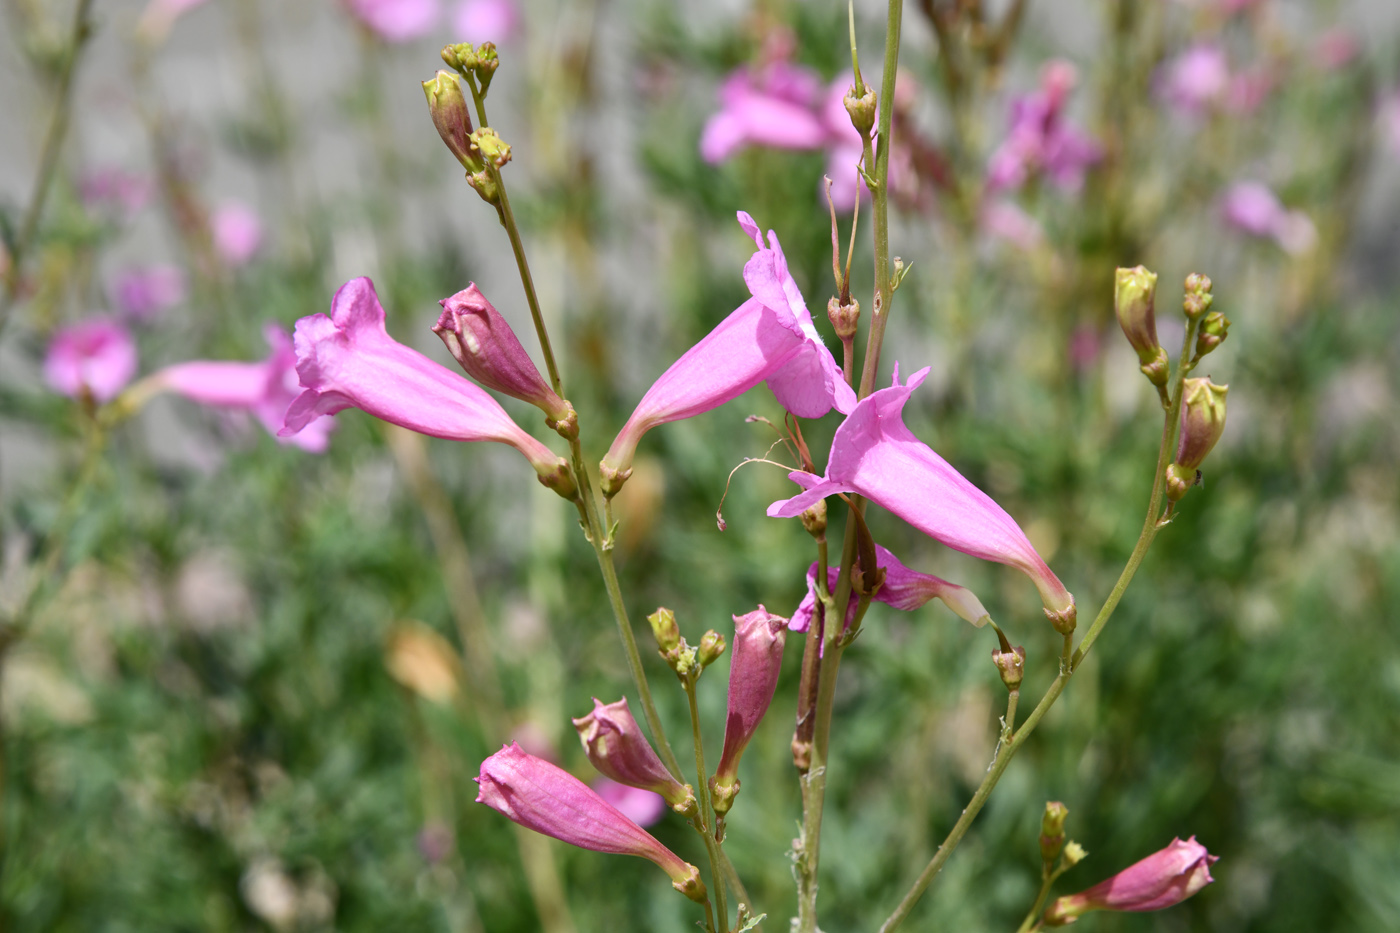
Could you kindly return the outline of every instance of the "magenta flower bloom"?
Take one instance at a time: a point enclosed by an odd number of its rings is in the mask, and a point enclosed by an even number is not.
[[[473,383],[391,338],[385,328],[385,314],[371,281],[364,277],[353,279],[335,293],[330,316],[320,313],[298,320],[295,332],[296,368],[304,391],[292,402],[279,436],[293,436],[319,415],[331,415],[352,406],[374,416],[425,435],[460,441],[496,441],[514,446],[533,464],[543,483],[571,497],[572,481],[566,461],[516,425],[494,399]]]
[[[578,779],[554,765],[526,753],[513,743],[486,759],[480,768],[478,802],[487,804],[521,826],[578,847],[605,853],[632,855],[650,860],[670,876],[676,889],[697,902],[704,902],[706,893],[697,868],[677,856],[633,821]]]
[[[711,117],[702,131],[700,148],[703,158],[712,164],[724,161],[740,149],[750,145],[793,150],[812,150],[821,148],[828,142],[828,130],[812,107],[820,91],[820,80],[813,71],[778,61],[757,70],[742,68],[732,73],[720,88],[721,110]]]
[[[901,563],[888,549],[876,544],[877,566],[886,572],[884,582],[873,599],[903,611],[914,611],[933,599],[940,599],[960,617],[978,627],[983,626],[990,617],[976,596],[970,590],[931,575],[911,570]],[[807,573],[808,593],[788,622],[790,631],[807,632],[817,603],[816,585],[818,565],[813,561]],[[834,592],[839,577],[839,568],[828,567],[828,592]],[[850,626],[856,611],[856,599],[852,596],[843,631]]]
[[[216,251],[227,265],[235,268],[246,264],[253,256],[261,245],[263,233],[261,221],[253,210],[243,203],[229,202],[217,207],[210,219],[210,229]]]
[[[1242,232],[1258,237],[1272,239],[1286,252],[1292,255],[1300,255],[1312,249],[1317,240],[1317,231],[1307,214],[1301,211],[1288,211],[1271,190],[1259,182],[1245,181],[1232,184],[1221,198],[1220,206],[1222,217],[1227,224]]]
[[[441,13],[438,0],[345,0],[348,9],[352,16],[382,39],[392,43],[408,42],[425,36],[437,26]]]
[[[858,492],[933,538],[974,557],[1008,564],[1027,574],[1036,585],[1048,613],[1073,615],[1074,599],[1034,549],[1015,521],[987,495],[971,483],[906,428],[901,414],[910,395],[927,375],[927,368],[914,374],[904,386],[899,385],[897,368],[892,386],[875,392],[861,401],[835,433],[825,478],[798,471],[788,475],[807,490],[793,498],[773,503],[766,512],[773,517],[795,517],[820,499],[841,492]]]
[[[99,403],[107,402],[116,396],[136,372],[138,363],[136,345],[126,328],[113,320],[103,317],[93,317],[56,330],[50,342],[44,364],[44,377],[50,388],[66,396],[77,398],[86,393]]]
[[[1224,48],[1212,43],[1200,43],[1189,48],[1163,66],[1158,76],[1158,94],[1175,109],[1190,115],[1198,115],[1221,103],[1231,87],[1231,74]]]
[[[792,276],[775,233],[770,230],[767,248],[756,224],[746,212],[738,212],[739,223],[759,247],[744,269],[744,278],[753,296],[669,367],[649,389],[613,443],[601,465],[604,492],[612,496],[626,480],[638,441],[651,427],[708,412],[765,381],[781,405],[797,417],[818,418],[834,407],[845,413],[854,409],[856,397],[818,333]]]
[[[163,311],[185,299],[187,293],[185,275],[179,267],[163,264],[141,267],[133,267],[118,274],[113,281],[111,288],[112,300],[124,317],[142,323],[149,323]]]
[[[1075,191],[1081,186],[1087,169],[1103,156],[1097,143],[1067,123],[1064,110],[1068,95],[1077,81],[1077,72],[1072,64],[1057,60],[1048,63],[1042,71],[1041,86],[1036,92],[1012,100],[1010,110],[1010,129],[1007,137],[992,155],[988,168],[987,187],[993,191],[1015,190],[1037,175],[1043,175],[1062,190]]]
[[[1046,911],[1044,917],[1047,926],[1061,926],[1072,922],[1083,914],[1096,910],[1135,912],[1156,911],[1179,903],[1214,881],[1208,867],[1218,860],[1192,836],[1186,843],[1177,838],[1168,846],[1083,892],[1058,898]]]
[[[757,609],[742,616],[734,616],[735,630],[731,654],[726,726],[722,755],[710,784],[714,795],[713,806],[718,815],[728,811],[739,788],[737,770],[741,756],[771,704],[780,672],[789,620],[768,612],[761,604]]]
[[[514,0],[464,0],[456,6],[453,16],[454,35],[462,41],[479,44],[489,40],[500,46],[511,40],[519,29],[521,18],[520,8]]]
[[[647,827],[659,822],[668,809],[665,799],[655,792],[622,784],[600,775],[589,785],[601,798],[640,826]]]
[[[289,408],[300,394],[296,369],[297,361],[291,338],[280,325],[270,324],[263,330],[271,352],[263,362],[191,361],[170,366],[152,375],[150,380],[154,387],[181,395],[200,404],[218,408],[245,410],[253,414],[267,431],[283,443],[289,443],[318,454],[326,449],[335,422],[329,417],[314,416],[297,434],[286,437],[280,436]]]
[[[621,784],[648,790],[661,795],[667,803],[679,812],[695,805],[691,788],[680,783],[664,766],[632,715],[625,697],[611,704],[604,704],[594,698],[595,709],[584,717],[572,720],[589,760],[602,774]]]

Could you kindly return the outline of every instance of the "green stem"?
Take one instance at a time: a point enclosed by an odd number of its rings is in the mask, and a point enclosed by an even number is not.
[[[1187,328],[1173,386],[1172,404],[1166,416],[1146,519],[1138,540],[1117,582],[1100,609],[1093,623],[1067,664],[1062,660],[1060,672],[1019,731],[1015,732],[1009,743],[999,747],[985,777],[968,805],[933,857],[891,915],[880,928],[880,933],[889,933],[902,923],[963,838],[1012,759],[1059,697],[1116,608],[1162,525],[1159,519],[1165,474],[1174,446],[1182,396],[1182,387],[1188,367],[1186,353],[1194,337],[1196,326],[1192,321]]]
[[[78,0],[74,13],[68,47],[60,70],[53,109],[41,152],[39,167],[31,197],[13,246],[9,269],[6,278],[3,304],[0,304],[0,331],[4,328],[20,288],[22,265],[37,233],[39,224],[57,169],[72,110],[72,86],[80,51],[92,32],[90,17],[92,0]]]
[[[1065,870],[1062,866],[1052,871],[1043,871],[1042,885],[1032,906],[1015,933],[1028,933],[1036,923],[1038,917],[1047,899],[1055,881],[1062,875]]]
[[[717,825],[718,818],[712,809],[704,753],[694,675],[688,675],[680,679],[688,700],[696,765],[699,812],[694,819],[694,826],[704,840],[710,861],[712,882],[714,890],[716,913],[721,926],[716,933],[725,933],[728,929],[728,918],[724,878],[722,874],[719,845],[706,823],[707,818],[716,821],[712,825]]]

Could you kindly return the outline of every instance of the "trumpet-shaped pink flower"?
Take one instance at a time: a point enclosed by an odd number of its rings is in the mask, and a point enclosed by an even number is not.
[[[847,413],[855,407],[856,395],[846,383],[840,368],[823,343],[788,268],[776,234],[769,231],[770,248],[765,246],[758,227],[746,212],[737,213],[740,224],[759,248],[744,268],[744,278],[753,296],[667,369],[649,389],[613,443],[601,465],[604,492],[612,496],[626,480],[638,441],[652,427],[707,412],[766,381],[781,405],[796,416],[807,418],[823,417],[832,407]]]
[[[382,39],[394,43],[408,42],[424,36],[436,27],[441,15],[439,0],[346,0],[346,5],[353,16]]]
[[[751,145],[794,150],[820,150],[828,141],[830,133],[812,106],[820,92],[820,79],[810,70],[778,61],[756,70],[740,69],[731,74],[720,88],[721,110],[710,118],[702,132],[700,143],[701,154],[708,163],[722,162],[742,148]]]
[[[248,205],[236,202],[229,202],[218,207],[210,217],[211,233],[216,251],[227,265],[236,268],[250,261],[261,245],[263,233],[261,219]]]
[[[151,381],[155,388],[176,393],[206,406],[249,411],[280,442],[293,444],[311,452],[324,452],[335,423],[330,417],[315,417],[297,433],[289,437],[279,436],[289,408],[300,394],[296,369],[296,357],[291,338],[280,325],[270,324],[263,330],[271,352],[263,362],[191,361],[170,366],[152,375]]]
[[[1007,137],[992,155],[988,168],[987,185],[993,192],[1018,189],[1035,175],[1043,174],[1060,189],[1075,191],[1081,186],[1087,169],[1102,157],[1102,150],[1096,142],[1069,124],[1065,118],[1065,106],[1070,92],[1078,79],[1073,64],[1057,60],[1046,65],[1042,72],[1040,88],[1034,93],[1013,99],[1010,109],[1010,129]]]
[[[1073,611],[1074,599],[1040,557],[1015,521],[994,501],[955,470],[904,426],[902,411],[910,395],[927,375],[927,368],[914,374],[904,386],[899,385],[897,368],[893,385],[864,398],[835,433],[825,478],[798,471],[788,475],[807,490],[793,498],[771,504],[767,513],[774,517],[795,517],[820,499],[841,492],[857,492],[939,541],[974,557],[1008,564],[1027,574],[1036,585],[1047,611],[1062,616]]]
[[[1058,898],[1044,914],[1047,926],[1061,926],[1072,922],[1083,914],[1096,910],[1135,912],[1156,911],[1179,903],[1214,881],[1208,867],[1219,860],[1193,837],[1184,842],[1177,838],[1168,846],[1083,892]]]
[[[777,685],[789,620],[768,612],[761,604],[757,609],[742,616],[734,616],[735,630],[732,648],[725,735],[721,758],[711,782],[716,813],[727,812],[738,789],[737,770],[741,756],[770,705]]]
[[[186,295],[186,282],[183,272],[176,266],[158,264],[144,267],[135,267],[125,270],[116,276],[112,283],[111,292],[112,299],[124,317],[143,323],[150,322],[166,309],[184,300]]]
[[[523,827],[582,848],[605,853],[632,855],[650,860],[669,875],[677,889],[699,903],[705,900],[705,889],[696,867],[687,863],[578,779],[547,761],[529,755],[513,743],[486,759],[481,766],[477,802],[484,803]]]
[[[689,787],[680,783],[664,766],[632,715],[625,697],[611,704],[604,704],[594,698],[595,709],[584,717],[572,720],[588,758],[600,772],[618,783],[651,791],[662,795],[674,809],[683,810],[694,804],[694,795]]]
[[[1301,255],[1311,250],[1316,244],[1317,230],[1305,211],[1286,209],[1271,189],[1259,182],[1245,181],[1232,184],[1221,198],[1220,207],[1222,216],[1226,223],[1238,230],[1257,237],[1272,239],[1289,255]]]
[[[293,436],[319,415],[331,415],[352,406],[372,415],[422,434],[459,441],[493,441],[512,445],[530,461],[545,484],[567,496],[573,493],[567,462],[514,423],[498,402],[473,383],[391,338],[385,328],[385,314],[371,281],[364,277],[353,279],[336,292],[330,315],[316,314],[297,321],[294,339],[300,383],[304,390],[291,405],[279,436]]]
[[[87,391],[96,402],[106,402],[115,397],[134,375],[138,366],[136,345],[126,328],[109,318],[93,317],[83,321],[58,329],[50,342],[44,364],[44,373],[47,384],[60,394],[77,398]]]
[[[873,599],[903,611],[914,611],[933,599],[939,599],[960,617],[978,627],[985,625],[989,615],[976,596],[970,590],[928,574],[917,572],[906,567],[888,549],[876,544],[877,567],[885,570],[884,581]],[[808,593],[788,622],[791,631],[807,632],[817,603],[816,585],[818,566],[814,561],[807,573]],[[834,592],[839,576],[839,568],[828,567],[828,592]],[[848,607],[845,629],[853,621],[856,610],[856,600],[853,596]]]

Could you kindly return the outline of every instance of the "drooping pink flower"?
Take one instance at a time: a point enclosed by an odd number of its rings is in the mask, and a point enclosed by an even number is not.
[[[670,876],[676,889],[699,903],[705,901],[705,889],[696,867],[687,863],[578,779],[554,765],[526,753],[513,743],[483,761],[477,782],[480,788],[477,802],[485,803],[521,826],[578,847],[605,853],[632,855],[650,860]]]
[[[606,802],[640,826],[647,827],[659,822],[668,809],[667,802],[660,794],[647,790],[622,784],[604,776],[599,776],[589,786]]]
[[[789,270],[776,234],[769,231],[769,246],[765,246],[758,226],[746,212],[738,212],[739,223],[759,248],[744,268],[744,278],[753,296],[669,367],[648,390],[610,448],[602,466],[604,492],[611,496],[626,480],[638,441],[652,427],[707,412],[765,381],[781,405],[797,417],[818,418],[834,407],[845,413],[853,409],[856,400],[839,367],[821,339]]]
[[[1037,553],[1018,525],[1003,509],[910,432],[903,422],[903,408],[909,397],[929,372],[926,367],[900,386],[896,369],[893,386],[875,392],[861,401],[835,432],[825,478],[798,471],[788,475],[807,490],[791,499],[774,502],[767,510],[772,517],[794,517],[819,500],[843,491],[859,493],[935,539],[972,556],[1007,564],[1027,574],[1037,587],[1047,612],[1062,616],[1073,613],[1073,597]]]
[[[876,543],[877,567],[885,569],[885,579],[873,599],[903,611],[914,611],[933,599],[939,599],[960,617],[978,627],[985,625],[989,615],[977,597],[969,590],[935,576],[914,571],[906,567],[887,549]],[[816,586],[818,565],[814,561],[807,572],[807,594],[789,620],[790,631],[808,632],[818,599]],[[828,567],[828,592],[834,592],[839,577],[839,568]],[[849,605],[844,629],[854,620],[857,599],[853,596]]]
[[[1012,100],[1010,110],[1010,129],[1007,137],[993,153],[988,166],[987,185],[991,191],[1007,191],[1017,189],[1037,175],[1043,175],[1059,188],[1069,191],[1077,190],[1082,184],[1087,169],[1102,158],[1102,150],[1096,142],[1069,124],[1065,118],[1065,106],[1070,92],[1077,81],[1077,70],[1068,61],[1056,60],[1047,64],[1042,71],[1040,88],[1036,92]]]
[[[498,46],[510,41],[519,29],[521,18],[520,8],[514,0],[464,0],[457,5],[453,15],[454,37],[460,40],[476,44],[491,41]]]
[[[1292,255],[1299,255],[1310,251],[1316,243],[1317,231],[1310,218],[1303,211],[1286,209],[1271,189],[1259,182],[1243,181],[1231,185],[1222,196],[1220,203],[1221,215],[1227,224],[1242,232],[1258,237],[1272,239],[1286,252]]]
[[[459,441],[495,441],[515,447],[530,461],[545,484],[571,497],[572,481],[566,461],[514,423],[497,401],[473,383],[391,338],[385,329],[385,314],[371,281],[364,277],[353,279],[335,293],[330,315],[316,314],[297,321],[294,339],[300,383],[304,390],[287,412],[281,436],[292,436],[320,415],[332,415],[352,406],[372,415],[422,434]]]
[[[828,131],[813,108],[821,82],[815,72],[777,60],[759,69],[742,68],[732,73],[720,88],[721,109],[709,119],[702,132],[700,146],[702,156],[710,163],[721,162],[742,148],[751,145],[794,150],[812,150],[822,148],[828,141]]]
[[[99,315],[56,330],[50,342],[44,364],[45,379],[50,388],[64,395],[76,398],[88,392],[99,404],[111,400],[125,387],[135,373],[138,365],[136,345],[127,329],[116,321]]]
[[[425,36],[437,26],[441,15],[439,0],[345,0],[349,12],[366,27],[386,41],[393,43],[408,42]]]
[[[761,604],[756,610],[741,616],[734,616],[735,630],[731,654],[725,737],[721,758],[710,784],[714,794],[713,805],[717,814],[727,813],[738,790],[737,772],[741,756],[771,704],[779,676],[789,620],[768,612]]]
[[[111,285],[111,297],[123,317],[142,323],[149,323],[170,307],[183,301],[186,296],[186,281],[183,271],[178,267],[166,264],[156,264],[148,266],[129,268],[117,274]]]
[[[1083,892],[1058,898],[1046,911],[1044,917],[1047,926],[1062,926],[1091,911],[1102,910],[1141,912],[1160,910],[1179,903],[1214,881],[1208,867],[1219,859],[1211,853],[1193,837],[1184,842],[1177,838],[1168,846]]]
[[[227,265],[235,268],[246,264],[253,256],[261,245],[263,233],[261,220],[251,208],[239,202],[227,202],[215,209],[210,218],[210,229],[216,251]]]
[[[301,394],[296,369],[297,359],[291,338],[280,325],[270,324],[263,330],[271,352],[263,362],[191,361],[170,366],[152,375],[150,380],[154,388],[175,393],[207,406],[248,411],[280,442],[292,444],[312,452],[320,453],[326,449],[335,422],[329,417],[315,417],[294,435],[283,437],[279,435],[292,402]]]
[[[1231,83],[1231,73],[1226,53],[1220,45],[1206,42],[1191,46],[1175,58],[1163,65],[1157,80],[1158,94],[1175,109],[1190,115],[1198,115],[1223,102]]]
[[[694,796],[691,788],[681,783],[666,769],[632,715],[625,697],[608,705],[594,698],[595,709],[586,716],[572,720],[589,761],[605,776],[621,784],[644,789],[662,795],[667,803],[679,811],[694,805]]]

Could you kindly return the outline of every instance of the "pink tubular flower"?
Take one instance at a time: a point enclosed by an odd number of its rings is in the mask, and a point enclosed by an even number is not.
[[[158,264],[142,267],[133,267],[118,274],[112,282],[111,297],[123,316],[141,323],[148,323],[157,317],[161,312],[186,299],[186,282],[184,274],[179,268],[171,265]]]
[[[584,783],[558,767],[524,752],[514,743],[486,759],[481,766],[477,802],[484,803],[523,827],[582,848],[605,853],[633,855],[652,861],[670,876],[676,889],[696,902],[704,902],[706,893],[697,868],[685,862]]]
[[[901,412],[910,395],[927,375],[927,368],[916,373],[901,387],[896,369],[893,385],[864,398],[835,432],[825,478],[798,471],[788,475],[807,490],[793,498],[770,504],[768,516],[795,517],[820,499],[841,492],[858,492],[933,538],[974,557],[1008,564],[1027,574],[1036,585],[1048,614],[1071,623],[1074,617],[1074,599],[1036,551],[1014,520],[998,505],[911,433],[904,424]]]
[[[1077,81],[1077,73],[1073,65],[1066,61],[1056,60],[1047,64],[1042,71],[1040,88],[1034,93],[1012,100],[1010,111],[1010,129],[1007,137],[992,155],[988,168],[987,187],[994,191],[1013,190],[1020,187],[1037,174],[1044,174],[1060,189],[1075,191],[1082,185],[1086,170],[1103,156],[1098,144],[1067,123],[1064,112],[1068,95]]]
[[[1231,74],[1225,51],[1219,46],[1209,42],[1191,46],[1164,66],[1158,77],[1158,93],[1172,107],[1186,114],[1198,115],[1222,102],[1231,86]]]
[[[1044,919],[1047,926],[1061,926],[1072,922],[1083,914],[1096,910],[1135,912],[1156,911],[1179,903],[1214,881],[1208,867],[1218,860],[1192,836],[1186,843],[1177,838],[1168,846],[1083,892],[1058,898],[1045,912]]]
[[[351,14],[365,26],[384,40],[393,43],[407,42],[425,36],[437,26],[441,13],[438,0],[345,0]]]
[[[211,233],[216,251],[229,267],[238,267],[246,264],[257,251],[262,241],[262,224],[256,213],[247,205],[236,202],[228,202],[215,209],[210,219]]]
[[[330,316],[318,314],[297,321],[294,340],[300,384],[304,389],[287,412],[280,436],[293,436],[319,415],[330,415],[354,406],[376,417],[423,434],[457,441],[494,441],[512,445],[531,462],[544,484],[570,498],[574,493],[567,462],[515,424],[497,402],[482,389],[412,349],[393,340],[385,330],[385,314],[370,279],[354,278],[335,293]]]
[[[640,826],[647,827],[659,822],[668,809],[665,799],[655,792],[622,784],[601,775],[589,785],[601,798]]]
[[[820,87],[820,79],[809,70],[778,61],[756,70],[742,68],[732,73],[720,88],[721,110],[711,117],[702,131],[700,148],[703,158],[712,164],[723,161],[745,146],[753,145],[792,150],[815,150],[826,144],[829,132],[812,108]]]
[[[594,698],[595,709],[584,717],[572,720],[589,760],[602,774],[621,784],[648,790],[661,795],[667,803],[679,812],[694,808],[695,799],[691,788],[678,782],[660,760],[633,717],[625,697],[611,704],[604,704]]]
[[[170,366],[152,375],[150,379],[155,388],[172,392],[211,407],[247,410],[280,442],[292,444],[318,454],[326,449],[334,422],[330,417],[316,417],[290,438],[279,435],[289,408],[300,394],[296,370],[296,356],[291,339],[280,325],[270,324],[263,330],[271,352],[265,360],[257,363],[225,361],[191,361]]]
[[[765,246],[758,227],[746,212],[737,213],[740,224],[759,248],[744,268],[744,278],[753,296],[669,367],[652,385],[614,441],[601,465],[604,492],[611,497],[626,480],[638,441],[650,428],[710,411],[765,381],[781,405],[797,417],[818,418],[834,407],[845,413],[854,409],[856,397],[816,329],[790,272],[775,232],[769,231],[770,248]]]
[[[940,599],[957,615],[980,628],[991,617],[971,590],[930,575],[911,570],[904,565],[887,549],[876,544],[877,567],[885,570],[885,579],[873,599],[903,611],[914,611],[933,599]],[[817,603],[816,581],[818,564],[814,562],[809,568],[807,575],[808,593],[788,622],[791,631],[807,632]],[[828,591],[833,592],[838,580],[838,568],[828,568]],[[849,605],[845,627],[849,627],[856,610],[856,600],[853,596]]]
[[[86,392],[98,403],[107,402],[116,396],[135,374],[137,367],[137,352],[135,343],[126,328],[109,318],[93,317],[57,330],[52,337],[44,363],[45,379],[50,388],[66,396],[78,398]]]
[[[780,672],[789,620],[768,612],[761,604],[757,609],[742,616],[734,616],[735,633],[732,647],[725,736],[721,759],[709,784],[714,795],[713,805],[717,814],[727,813],[739,788],[737,773],[740,758],[772,701]]]
[[[463,41],[479,44],[489,40],[500,46],[511,40],[519,29],[521,17],[519,6],[514,0],[464,0],[456,6],[453,16],[453,25],[456,37]]]
[[[1256,237],[1273,239],[1289,255],[1300,255],[1311,250],[1317,241],[1317,231],[1307,214],[1298,210],[1290,211],[1285,208],[1271,189],[1259,182],[1245,181],[1232,184],[1221,197],[1220,208],[1224,221],[1236,229]]]

